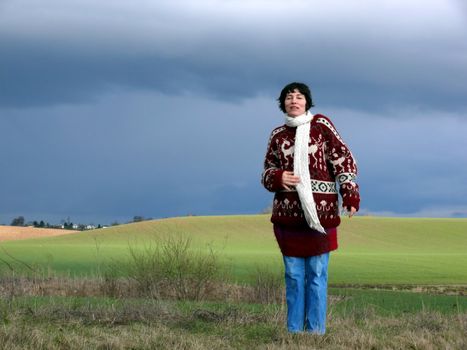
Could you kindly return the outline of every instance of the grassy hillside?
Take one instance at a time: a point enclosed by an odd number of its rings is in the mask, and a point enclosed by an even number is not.
[[[63,236],[19,241],[1,242],[0,259],[7,262],[18,259],[29,264],[46,264],[54,270],[74,274],[90,274],[107,261],[126,261],[130,247],[146,247],[169,235],[180,234],[191,236],[194,247],[202,249],[214,249],[231,268],[237,280],[247,280],[255,270],[255,265],[269,265],[279,273],[282,269],[281,255],[275,242],[269,217],[265,215],[249,216],[187,217],[142,222]],[[350,220],[344,218],[339,231],[339,250],[332,254],[330,266],[330,284],[467,284],[467,219],[425,219],[355,217]]]

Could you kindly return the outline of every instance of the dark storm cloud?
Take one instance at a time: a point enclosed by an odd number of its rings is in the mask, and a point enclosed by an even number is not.
[[[0,172],[0,223],[9,223],[15,215],[58,222],[70,216],[72,220],[100,223],[130,220],[133,216],[156,217],[182,215],[258,213],[270,204],[272,196],[259,185],[263,158],[270,130],[283,122],[275,100],[283,85],[294,80],[310,83],[317,108],[311,112],[329,115],[359,160],[362,213],[393,215],[467,216],[466,157],[467,66],[466,13],[459,10],[462,2],[391,1],[377,2],[358,0],[347,3],[340,1],[315,2],[296,0],[285,1],[181,0],[160,4],[152,1],[128,1],[97,2],[89,0],[47,1],[18,0],[0,2],[0,152],[5,165]]]
[[[76,3],[69,9],[61,2],[48,2],[42,5],[50,11],[26,7],[29,2],[25,1],[23,6],[9,3],[0,16],[4,22],[0,27],[0,42],[3,53],[0,58],[2,91],[0,102],[2,106],[21,107],[90,101],[98,94],[112,88],[148,89],[169,94],[194,93],[234,102],[258,94],[276,94],[277,88],[292,79],[309,81],[318,93],[321,103],[375,110],[400,104],[450,110],[467,107],[466,23],[449,2],[439,5],[422,3],[406,4],[399,2],[385,6],[359,1],[352,6],[333,3],[316,5],[308,2],[293,1],[288,5],[256,1],[249,5],[233,1],[205,1],[196,6],[184,1],[162,6],[143,3],[128,5],[119,2],[107,8],[90,2]],[[287,13],[294,18],[291,25]]]

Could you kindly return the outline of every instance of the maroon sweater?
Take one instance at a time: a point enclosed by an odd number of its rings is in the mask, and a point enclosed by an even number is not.
[[[354,182],[357,172],[356,161],[328,117],[316,113],[310,124],[309,167],[314,200],[316,204],[318,217],[322,226],[326,229],[336,228],[340,223],[338,196],[336,181],[339,185],[339,191],[342,197],[343,206],[346,208],[355,207],[358,211],[360,199],[358,185]],[[295,234],[290,233],[301,227],[304,231],[308,229],[297,191],[286,191],[281,184],[281,179],[284,171],[293,171],[293,158],[295,135],[296,128],[284,125],[273,130],[270,137],[264,164],[264,171],[262,175],[262,183],[267,190],[275,192],[271,220],[275,226],[276,237],[284,255],[299,256],[308,256],[320,254],[337,248],[336,230],[332,230],[329,235],[323,235],[317,239],[315,235],[309,235],[310,239],[299,235],[299,243]],[[309,250],[286,248],[301,245],[311,246]],[[286,245],[288,235],[295,242]],[[315,249],[318,245],[328,247],[328,249]],[[278,228],[281,228],[281,240],[278,236]]]

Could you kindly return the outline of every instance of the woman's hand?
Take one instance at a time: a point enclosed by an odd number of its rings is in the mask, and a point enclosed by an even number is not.
[[[351,209],[347,208],[347,212],[350,219],[357,211],[355,207],[354,209],[353,205],[352,207],[349,208]]]
[[[300,179],[299,177],[294,175],[293,172],[289,171],[284,171],[282,175],[282,185],[285,189],[289,191],[293,189],[290,187],[293,187],[300,183]]]

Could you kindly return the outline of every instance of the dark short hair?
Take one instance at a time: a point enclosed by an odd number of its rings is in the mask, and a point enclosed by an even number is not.
[[[278,99],[277,99],[279,103],[279,107],[284,114],[286,112],[285,107],[285,99],[288,93],[295,92],[293,91],[297,90],[306,97],[306,108],[307,112],[311,107],[315,106],[314,105],[312,101],[311,93],[309,88],[306,84],[297,82],[293,82],[285,86],[282,90]]]

